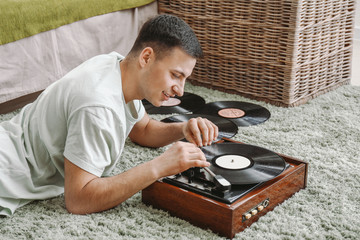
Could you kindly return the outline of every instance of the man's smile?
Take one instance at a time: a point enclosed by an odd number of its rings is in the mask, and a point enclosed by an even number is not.
[[[162,92],[165,97],[165,101],[167,101],[171,96],[164,91],[162,91]]]

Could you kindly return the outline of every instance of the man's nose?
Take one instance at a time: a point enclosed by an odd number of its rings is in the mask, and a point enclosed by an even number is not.
[[[180,85],[175,85],[173,88],[174,93],[178,96],[180,97],[183,96],[184,92],[184,84],[178,84]]]

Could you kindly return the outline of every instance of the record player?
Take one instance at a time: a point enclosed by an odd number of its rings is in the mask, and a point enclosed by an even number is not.
[[[207,160],[211,162],[211,166],[207,168],[193,168],[179,174],[167,177],[154,183],[142,191],[142,201],[146,204],[162,209],[199,227],[209,229],[222,236],[233,238],[237,232],[242,231],[268,212],[300,190],[306,187],[308,164],[300,160],[270,151],[263,148],[234,141],[226,137],[218,143],[202,148]]]

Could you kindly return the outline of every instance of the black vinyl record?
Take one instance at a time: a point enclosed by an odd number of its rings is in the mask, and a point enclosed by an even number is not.
[[[220,140],[225,137],[226,138],[231,138],[236,135],[237,131],[238,131],[238,127],[236,124],[229,120],[220,117],[208,115],[190,114],[183,114],[181,115],[174,115],[164,119],[160,121],[165,122],[184,122],[190,120],[191,118],[195,118],[200,117],[205,118],[209,120],[218,126],[219,133],[218,134],[218,140]]]
[[[283,158],[277,154],[267,149],[252,145],[235,143],[219,143],[201,148],[205,155],[207,160],[211,163],[210,169],[217,175],[221,175],[232,184],[236,185],[243,184],[253,184],[268,181],[279,175],[284,171],[286,164]]]
[[[218,101],[216,102],[212,102],[207,104],[203,107],[194,112],[198,114],[205,114],[217,116],[225,118],[233,121],[239,126],[247,126],[256,125],[264,122],[270,118],[270,112],[265,108],[259,105],[254,104],[246,102],[232,101]]]
[[[201,97],[197,95],[190,93],[186,92],[180,97],[176,96],[163,103],[163,105],[159,107],[157,107],[153,105],[148,101],[144,99],[142,102],[144,106],[147,113],[152,114],[170,114],[174,113],[183,114],[192,112],[198,109],[203,107],[205,104],[205,100]]]

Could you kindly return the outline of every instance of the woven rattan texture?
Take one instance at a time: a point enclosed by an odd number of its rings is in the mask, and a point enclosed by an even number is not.
[[[158,0],[159,12],[177,15],[186,21],[194,30],[202,45],[205,57],[198,62],[189,80],[194,84],[229,92],[235,93],[281,106],[294,106],[302,104],[314,97],[337,87],[350,82],[352,47],[352,39],[355,9],[355,0],[247,0]]]

